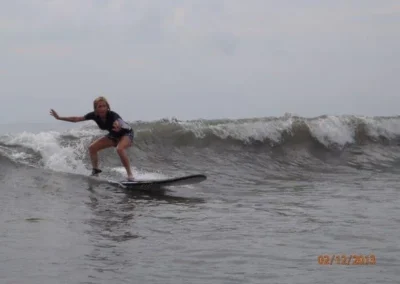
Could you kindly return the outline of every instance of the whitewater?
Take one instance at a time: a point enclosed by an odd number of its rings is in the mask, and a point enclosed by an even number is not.
[[[399,280],[400,252],[400,204],[399,168],[400,164],[400,116],[374,117],[351,115],[326,115],[309,118],[286,114],[281,117],[269,117],[184,121],[174,118],[151,121],[130,121],[135,133],[134,146],[128,150],[135,176],[139,178],[160,178],[199,173],[207,175],[208,179],[201,184],[170,188],[162,192],[142,192],[125,190],[105,184],[93,184],[88,177],[91,171],[87,148],[93,140],[105,134],[91,122],[73,123],[5,125],[0,125],[0,210],[1,214],[0,283],[317,283],[340,283],[350,280],[354,283],[393,283]],[[105,178],[122,179],[126,173],[114,148],[100,152],[100,165]]]

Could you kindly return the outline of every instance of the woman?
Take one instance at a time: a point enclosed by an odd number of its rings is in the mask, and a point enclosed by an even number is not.
[[[97,176],[101,171],[98,167],[98,151],[111,147],[116,147],[117,152],[120,157],[121,161],[127,172],[127,180],[134,180],[131,169],[129,160],[125,150],[132,145],[134,133],[131,127],[125,122],[122,119],[116,112],[111,111],[108,101],[103,97],[97,97],[93,103],[94,111],[90,112],[83,116],[67,117],[61,117],[51,108],[50,114],[58,120],[73,122],[79,122],[89,120],[94,120],[100,129],[110,132],[105,136],[100,138],[95,141],[89,146],[89,150],[92,166],[93,167],[92,174],[93,176]]]

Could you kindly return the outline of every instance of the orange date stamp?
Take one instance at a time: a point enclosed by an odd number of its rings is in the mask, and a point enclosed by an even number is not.
[[[344,254],[335,254],[331,255],[325,254],[323,255],[319,255],[318,258],[318,264],[323,265],[375,265],[376,263],[376,258],[374,254],[369,254],[365,255],[361,254],[348,254],[350,255]]]

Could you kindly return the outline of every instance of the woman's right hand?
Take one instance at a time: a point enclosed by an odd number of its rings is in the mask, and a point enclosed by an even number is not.
[[[52,115],[54,117],[56,117],[54,118],[58,120],[59,118],[59,114],[58,116],[57,112],[52,109],[50,111],[50,115]]]

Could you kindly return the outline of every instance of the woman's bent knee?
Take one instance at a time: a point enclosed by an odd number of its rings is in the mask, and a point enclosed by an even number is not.
[[[93,154],[97,152],[96,146],[95,143],[92,143],[89,147],[89,152]]]
[[[119,155],[123,155],[125,151],[125,148],[120,146],[117,146],[116,150]]]

